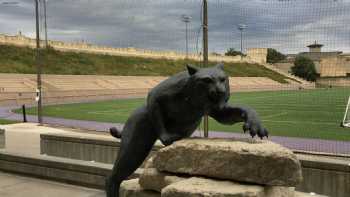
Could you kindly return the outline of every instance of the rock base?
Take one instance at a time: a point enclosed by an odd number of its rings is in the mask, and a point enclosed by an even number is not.
[[[172,184],[166,187],[162,190],[161,197],[190,197],[209,196],[232,197],[237,196],[244,197],[264,197],[264,188],[260,186],[252,185],[244,185],[238,184],[228,181],[223,181],[213,180],[201,178],[190,178],[190,179]]]
[[[161,195],[160,193],[149,190],[146,190],[142,188],[139,184],[139,180],[137,179],[130,179],[132,180],[125,181],[122,183],[120,188],[119,195],[121,197],[160,197]]]
[[[300,164],[295,155],[289,150],[271,142],[257,141],[237,141],[225,139],[187,139],[175,143],[162,149],[152,158],[146,162],[145,167],[139,179],[130,180],[123,183],[120,190],[120,197],[212,197],[312,197],[320,197],[322,196],[297,192],[294,186],[302,180]]]
[[[278,144],[267,141],[255,140],[218,139],[195,138],[193,139],[187,139],[176,142],[172,145],[159,150],[154,159],[154,164],[158,170],[174,173],[179,173],[188,174],[194,176],[203,176],[218,179],[223,179],[242,182],[275,186],[285,186],[294,187],[302,181],[301,165],[296,156],[292,151]]]
[[[184,180],[173,183],[161,189],[161,192],[154,191],[146,189],[140,186],[139,179],[135,179],[124,181],[121,186],[120,193],[120,197],[218,197],[216,196],[225,197],[327,197],[325,196],[317,195],[299,192],[295,192],[294,188],[280,187],[276,186],[270,187],[272,186],[263,187],[265,186],[239,184],[229,181],[215,180],[203,178],[192,177]]]

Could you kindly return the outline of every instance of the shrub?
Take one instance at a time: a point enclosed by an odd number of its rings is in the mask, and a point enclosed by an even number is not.
[[[315,81],[317,77],[317,73],[315,67],[314,62],[310,59],[306,57],[302,56],[297,56],[294,62],[294,66],[291,69],[293,74],[309,81]]]
[[[225,56],[239,56],[237,55],[241,56],[244,56],[244,54],[239,51],[237,51],[233,48],[229,48],[225,54]]]
[[[274,49],[270,48],[268,48],[267,55],[267,62],[270,63],[276,63],[281,61],[287,58],[286,57],[284,54],[283,54]]]

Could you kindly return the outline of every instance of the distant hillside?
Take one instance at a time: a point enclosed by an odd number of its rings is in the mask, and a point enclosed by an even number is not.
[[[62,74],[85,75],[109,75],[132,76],[168,76],[184,70],[187,61],[183,60],[152,59],[136,57],[130,57],[102,55],[84,53],[62,52],[51,49],[42,51],[43,73],[48,74]],[[5,45],[0,45],[0,73],[17,73],[32,74],[36,73],[35,54],[35,50],[27,47],[20,47]],[[257,64],[239,63],[225,63],[225,69],[228,75],[235,77],[267,77],[282,83],[288,83],[285,76],[275,72]],[[187,62],[198,66],[201,63],[194,61]],[[216,64],[216,62],[210,62],[210,66]]]

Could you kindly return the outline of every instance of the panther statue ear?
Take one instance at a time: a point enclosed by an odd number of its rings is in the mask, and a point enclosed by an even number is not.
[[[225,69],[224,68],[224,64],[222,63],[220,63],[216,65],[216,69],[217,68],[221,70]]]
[[[198,72],[199,69],[192,65],[188,64],[186,65],[187,67],[188,72],[191,76]]]

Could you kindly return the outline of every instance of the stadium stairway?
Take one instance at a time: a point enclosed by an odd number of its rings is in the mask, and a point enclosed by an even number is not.
[[[301,78],[284,71],[272,65],[273,64],[263,63],[265,64],[260,64],[262,65],[266,68],[270,70],[272,70],[289,78],[293,79],[294,80],[287,80],[291,83],[293,83],[296,81],[292,81],[295,80],[300,83],[300,86],[305,89],[311,89],[315,88],[315,84],[314,82],[310,82],[305,80]]]

